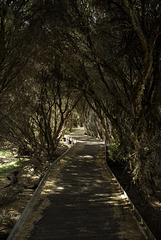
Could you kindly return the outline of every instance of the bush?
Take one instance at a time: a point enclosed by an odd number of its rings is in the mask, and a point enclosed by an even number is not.
[[[121,155],[120,144],[119,142],[112,142],[108,147],[108,151],[107,149],[109,159],[114,162],[120,161],[121,159],[122,153]]]

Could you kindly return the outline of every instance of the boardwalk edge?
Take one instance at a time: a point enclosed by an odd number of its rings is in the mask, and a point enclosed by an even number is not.
[[[107,149],[106,144],[105,147],[105,161],[104,159],[105,165],[106,167],[112,176],[114,178],[115,178],[125,197],[128,201],[131,207],[130,208],[131,211],[133,216],[134,217],[139,228],[147,240],[156,240],[156,239],[149,228],[146,223],[143,219],[142,217],[132,202],[128,195],[123,188],[119,182],[117,178],[112,171],[108,165],[107,160],[108,156],[106,155]]]
[[[77,142],[76,140],[71,137],[70,136],[70,141],[71,147],[68,149],[52,163],[37,187],[33,194],[19,218],[17,222],[10,233],[7,239],[5,240],[14,240],[18,239],[19,234],[21,231],[22,226],[23,226],[26,219],[31,211],[30,207],[35,197],[42,189],[42,187],[49,173],[52,166],[56,163],[69,151],[74,147]],[[66,141],[68,141],[68,135],[66,135]]]

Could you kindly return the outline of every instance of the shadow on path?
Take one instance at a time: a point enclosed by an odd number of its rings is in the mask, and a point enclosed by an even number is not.
[[[140,230],[130,210],[129,202],[127,202],[116,180],[111,174],[105,166],[104,147],[103,143],[97,140],[76,133],[74,138],[80,141],[57,162],[53,164],[42,186],[29,205],[25,215],[21,220],[14,232],[8,239],[15,239],[19,240],[28,239],[32,240],[39,239],[59,239],[64,240],[68,239],[89,240],[128,240],[142,240],[147,239]]]

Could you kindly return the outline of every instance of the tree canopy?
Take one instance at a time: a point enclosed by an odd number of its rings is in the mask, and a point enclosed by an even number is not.
[[[0,131],[1,138],[11,142],[22,150],[27,148],[31,153],[36,152],[39,157],[45,152],[50,159],[53,155],[73,110],[77,111],[89,134],[97,135],[108,143],[119,142],[118,148],[122,156],[120,160],[130,169],[134,182],[138,184],[146,196],[152,195],[158,183],[161,170],[160,162],[161,138],[160,132],[161,122],[160,98],[161,84],[160,79],[161,39],[161,3],[157,0],[150,1],[138,0],[75,0],[71,1],[53,0],[28,0],[24,1],[20,0],[12,1],[0,1],[0,120],[1,124]]]

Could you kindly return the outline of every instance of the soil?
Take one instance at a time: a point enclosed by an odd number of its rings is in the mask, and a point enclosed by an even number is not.
[[[0,174],[0,239],[3,240],[7,239],[7,238],[20,216],[30,199],[42,178],[50,166],[51,162],[45,161],[41,161],[41,163],[38,159],[30,158],[26,158],[15,170],[19,172],[17,176],[17,182],[8,186],[11,182],[6,178],[14,171],[9,171]],[[69,148],[69,145],[60,144],[55,153],[55,155],[52,161],[53,162]],[[13,160],[15,156],[13,156],[8,158],[0,159],[1,164],[5,163],[9,163],[12,159]]]
[[[140,190],[139,189],[136,185],[132,184],[132,179],[129,171],[122,166],[121,164],[110,161],[107,161],[107,163],[110,168],[121,185],[126,192],[132,202],[144,220],[156,239],[156,240],[160,240],[161,238],[161,194],[159,190],[158,191],[155,197],[153,196],[152,195],[148,201],[140,194]]]

